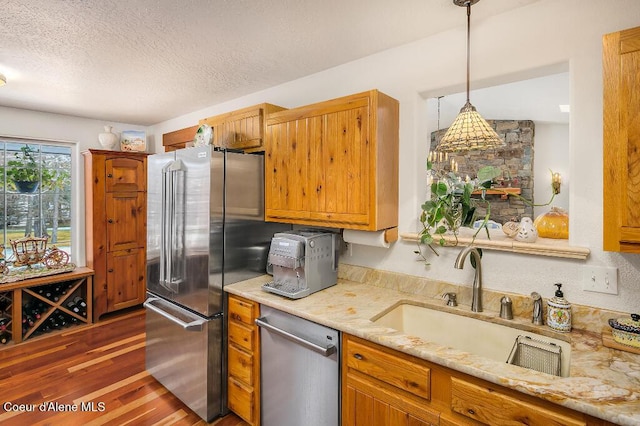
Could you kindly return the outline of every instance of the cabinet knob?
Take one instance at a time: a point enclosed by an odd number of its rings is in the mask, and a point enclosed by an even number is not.
[[[114,269],[110,268],[108,270],[109,273],[113,272],[113,270]]]
[[[109,173],[107,175],[108,178],[112,178],[113,176],[113,174]]]
[[[352,356],[358,360],[363,360],[364,358],[361,354],[357,353]]]
[[[111,224],[113,223],[113,219],[108,219],[107,222]]]
[[[475,415],[475,411],[472,409],[468,409],[468,413],[471,415]]]

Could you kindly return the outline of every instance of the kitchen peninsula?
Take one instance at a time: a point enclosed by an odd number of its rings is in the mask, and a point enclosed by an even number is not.
[[[557,377],[477,356],[442,346],[377,325],[371,320],[401,302],[421,304],[434,309],[469,311],[469,307],[447,308],[441,297],[442,292],[451,291],[450,284],[410,276],[343,264],[339,267],[339,284],[300,300],[291,300],[262,291],[260,286],[271,278],[266,275],[229,286],[224,289],[230,293],[342,331],[343,337],[347,335],[405,354],[430,363],[433,371],[443,368],[450,371],[453,381],[466,377],[474,383],[486,383],[492,396],[503,392],[510,401],[516,401],[536,411],[548,410],[554,417],[557,412],[569,424],[605,424],[636,425],[640,423],[640,402],[637,397],[640,386],[640,356],[603,347],[600,333],[606,326],[606,318],[620,313],[598,311],[594,309],[575,307],[574,331],[566,334],[552,332],[547,326],[531,326],[526,314],[526,299],[514,298],[514,326],[562,339],[569,339],[571,344],[571,364],[569,377]],[[485,293],[485,312],[473,315],[491,322],[501,321],[497,313],[500,294]],[[449,406],[440,413],[440,423],[466,420]],[[437,392],[432,390],[431,403],[441,411],[445,404],[438,405]],[[432,388],[436,389],[439,375],[432,374]],[[459,291],[464,297],[465,287],[460,287]]]

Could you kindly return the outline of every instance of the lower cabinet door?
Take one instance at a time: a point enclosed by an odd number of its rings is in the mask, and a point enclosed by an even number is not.
[[[141,249],[131,249],[127,250],[118,251],[107,254],[107,312],[110,312],[142,304],[145,300],[145,252]]]
[[[421,405],[402,397],[390,390],[358,378],[348,377],[348,382],[345,388],[346,392],[343,396],[342,421],[342,426],[427,426],[439,424],[439,413],[432,411]]]
[[[247,387],[232,377],[228,377],[228,408],[234,412],[249,423],[254,425],[254,401],[255,399],[253,389]]]

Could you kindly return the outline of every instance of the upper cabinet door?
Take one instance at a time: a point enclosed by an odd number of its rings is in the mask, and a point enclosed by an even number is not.
[[[105,163],[105,170],[106,176],[105,183],[107,192],[128,191],[145,191],[146,185],[146,176],[145,157],[135,158],[124,158],[117,157],[113,158],[108,158]]]
[[[397,226],[398,203],[398,101],[376,91],[371,91],[268,115],[265,152],[265,216],[267,221],[368,230],[380,230]]]
[[[280,111],[285,108],[266,103],[257,105],[210,117],[200,120],[200,124],[207,124],[213,128],[213,145],[219,147],[228,149],[241,150],[248,152],[255,152],[264,151],[264,146],[265,116],[273,112]]]
[[[107,244],[107,251],[125,250],[135,248],[144,247],[146,239],[146,195],[142,192],[112,192],[106,194],[106,212]]]
[[[604,250],[613,251],[640,253],[640,27],[605,35],[603,39],[603,78],[604,160],[604,187],[603,198],[604,228],[603,242]]]

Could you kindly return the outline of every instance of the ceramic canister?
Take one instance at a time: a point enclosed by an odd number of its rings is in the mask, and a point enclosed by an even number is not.
[[[571,304],[564,298],[561,289],[561,284],[555,284],[558,288],[555,293],[555,297],[549,299],[547,303],[548,307],[547,318],[547,325],[554,330],[564,332],[570,332],[572,327],[571,310]]]

